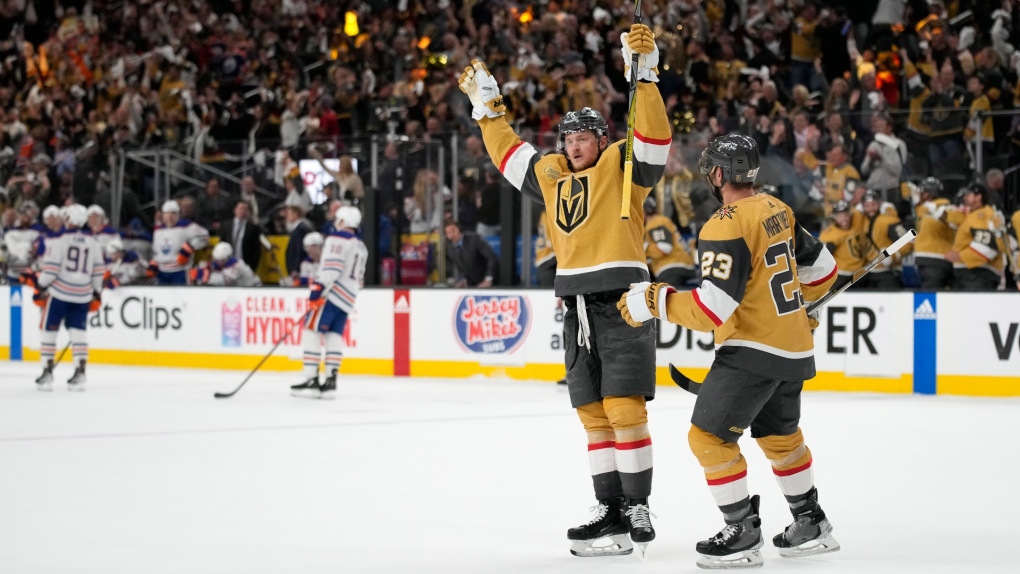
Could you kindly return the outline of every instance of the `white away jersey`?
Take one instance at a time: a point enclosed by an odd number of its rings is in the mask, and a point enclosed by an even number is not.
[[[195,223],[187,219],[181,219],[174,227],[159,227],[154,231],[153,246],[153,257],[157,264],[160,271],[166,273],[177,272],[191,268],[192,260],[183,266],[177,263],[178,253],[187,242],[194,250],[205,248],[209,243],[209,234],[207,230]]]
[[[299,274],[295,286],[307,286],[314,282],[318,274],[320,263],[309,258],[307,258],[301,262],[299,269]]]
[[[105,253],[106,247],[115,239],[120,239],[120,234],[112,227],[108,225],[97,233],[93,231],[93,235],[96,239]]]
[[[357,235],[344,231],[339,231],[332,234],[327,238],[323,246],[320,268],[315,281],[323,285],[327,300],[348,313],[353,311],[356,298],[362,287],[368,252],[366,246]]]
[[[94,293],[102,290],[102,281],[105,270],[104,258],[98,243],[92,235],[79,229],[72,229],[48,242],[39,282],[40,288],[48,288],[50,295],[62,301],[74,303],[87,303],[91,301]]]
[[[107,261],[106,266],[111,275],[112,283],[113,286],[131,285],[141,283],[144,278],[147,267],[147,263],[136,252],[128,250],[124,255],[121,261]]]
[[[222,263],[214,261],[211,267],[211,273],[208,285],[229,286],[252,287],[262,286],[262,282],[259,278],[246,263],[234,257],[231,257]]]
[[[20,274],[28,269],[38,254],[37,248],[45,233],[45,229],[37,223],[27,228],[13,228],[6,231],[3,236],[3,243],[6,251],[7,275],[15,284]]]

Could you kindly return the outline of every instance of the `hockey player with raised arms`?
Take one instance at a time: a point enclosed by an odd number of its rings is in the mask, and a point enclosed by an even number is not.
[[[66,229],[60,236],[49,240],[41,271],[36,282],[40,296],[46,299],[42,314],[42,328],[40,345],[41,357],[44,368],[43,374],[35,381],[39,391],[52,391],[54,360],[57,335],[61,324],[67,328],[76,369],[68,384],[68,391],[83,391],[85,386],[85,371],[88,354],[86,330],[87,316],[90,311],[98,310],[105,268],[103,254],[98,242],[86,229],[88,214],[84,206],[76,204],[68,207],[65,213]]]
[[[209,243],[209,234],[207,230],[192,221],[180,218],[180,206],[175,200],[167,200],[162,207],[162,225],[156,228],[153,235],[154,260],[150,266],[156,273],[157,285],[187,285],[195,251],[206,247]]]
[[[656,86],[658,52],[651,29],[638,23],[621,36],[624,60],[629,65],[638,53],[632,187],[628,219],[620,219],[624,184],[625,141],[610,143],[607,123],[599,112],[589,108],[566,113],[559,125],[558,152],[540,156],[532,145],[521,140],[504,117],[506,110],[495,79],[481,62],[475,59],[460,77],[460,88],[471,99],[473,119],[478,122],[488,153],[505,178],[526,197],[544,204],[549,222],[549,239],[556,257],[555,294],[563,299],[567,308],[564,319],[567,385],[571,402],[587,432],[589,461],[597,503],[592,521],[567,531],[574,556],[603,556],[633,553],[633,543],[643,551],[656,534],[650,520],[649,499],[652,482],[652,448],[647,422],[646,401],[655,397],[655,327],[650,324],[634,331],[624,323],[614,305],[630,284],[649,280],[644,247],[643,201],[664,171],[672,134],[663,100]],[[595,543],[608,538],[608,545]]]
[[[691,292],[678,292],[666,283],[637,283],[617,304],[626,322],[645,328],[655,317],[697,331],[715,333],[716,357],[695,402],[689,438],[690,447],[704,469],[706,480],[728,526],[715,536],[696,545],[702,568],[754,567],[763,564],[759,549],[763,545],[758,496],[748,496],[747,466],[737,442],[748,427],[773,467],[774,474],[794,516],[794,522],[772,540],[782,556],[794,557],[839,550],[839,544],[830,536],[831,526],[819,504],[812,472],[812,457],[799,427],[802,382],[815,376],[812,329],[802,301],[820,299],[837,277],[836,263],[825,247],[798,224],[790,207],[768,194],[754,194],[753,184],[759,168],[759,153],[754,139],[733,134],[715,138],[703,152],[699,166],[722,205],[700,231],[698,244],[703,281]]]
[[[368,253],[367,248],[356,232],[361,222],[361,213],[356,207],[344,206],[337,210],[335,218],[335,231],[326,238],[322,250],[321,265],[310,287],[309,304],[311,314],[307,321],[303,337],[305,382],[291,387],[291,395],[302,398],[331,399],[335,398],[337,374],[341,364],[343,351],[343,332],[350,315],[354,310],[357,296],[362,288]],[[320,384],[319,379],[319,364],[323,347],[325,351],[326,379]]]

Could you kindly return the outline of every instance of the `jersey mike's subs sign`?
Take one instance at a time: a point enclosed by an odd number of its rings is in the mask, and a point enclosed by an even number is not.
[[[511,353],[523,344],[531,325],[531,313],[530,304],[526,296],[516,295],[493,295],[473,294],[458,298],[454,314],[454,326],[458,341],[463,349],[473,353]]]

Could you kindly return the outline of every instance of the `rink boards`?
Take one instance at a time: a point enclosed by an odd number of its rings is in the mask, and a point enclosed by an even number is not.
[[[1020,294],[844,293],[822,311],[815,337],[817,376],[806,384],[807,389],[991,396],[1020,396]],[[345,335],[347,345],[342,368],[344,373],[453,377],[494,376],[552,381],[563,377],[563,308],[549,290],[366,289],[361,294]],[[272,370],[297,370],[301,364],[301,318],[307,309],[304,289],[263,289],[139,287],[104,292],[102,310],[90,316],[90,360],[99,363],[250,370],[287,331],[293,333],[262,368]],[[38,361],[40,311],[26,289],[0,286],[5,303],[0,305],[0,359]],[[692,332],[667,323],[659,327],[657,360],[659,384],[670,384],[666,366],[672,362],[690,377],[701,380],[713,360],[712,334]],[[66,345],[66,334],[60,333],[58,349]]]

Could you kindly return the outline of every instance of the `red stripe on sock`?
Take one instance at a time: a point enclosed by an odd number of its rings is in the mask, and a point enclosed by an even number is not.
[[[598,450],[608,448],[613,448],[617,444],[613,441],[602,441],[604,442],[588,443],[588,451]]]
[[[732,475],[727,477],[716,479],[708,479],[707,482],[709,486],[714,486],[726,484],[733,482],[746,477],[747,473],[746,469],[735,475]]]
[[[803,471],[809,468],[813,461],[809,459],[809,461],[803,465],[792,469],[783,470],[773,469],[775,475],[783,477],[792,475]]]
[[[650,446],[652,442],[650,437],[646,437],[646,438],[631,442],[617,442],[615,448],[618,450],[629,450],[638,449],[646,446]]]

